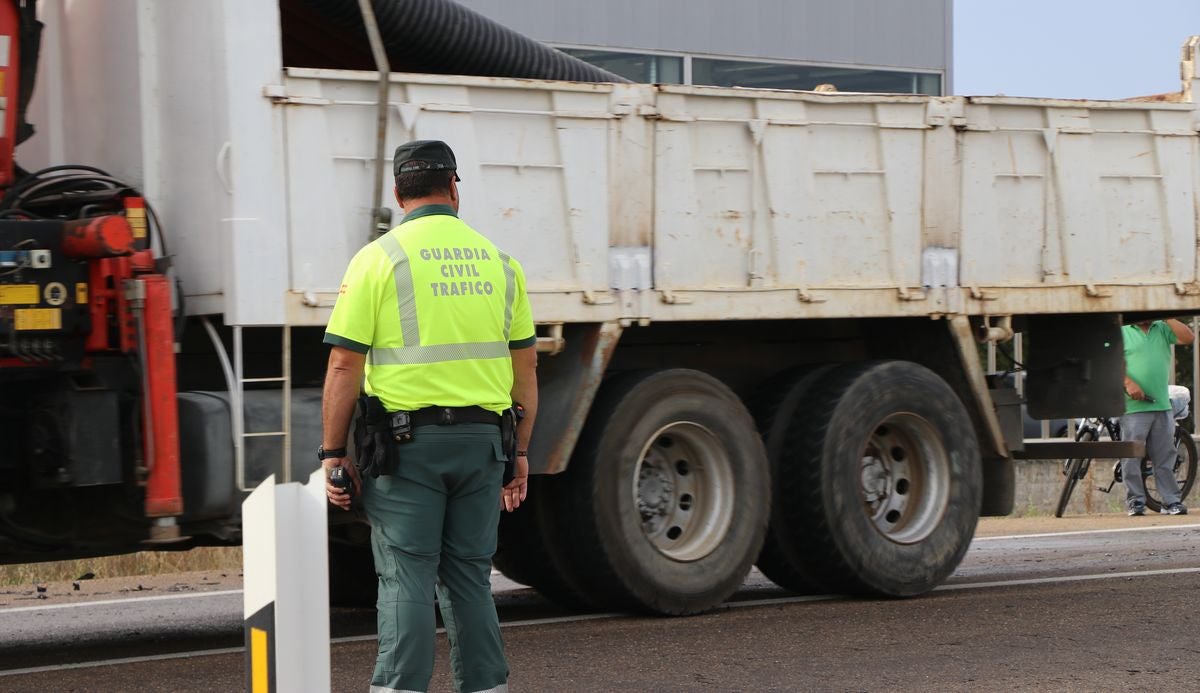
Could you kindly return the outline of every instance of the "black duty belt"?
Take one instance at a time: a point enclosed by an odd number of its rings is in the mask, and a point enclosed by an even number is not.
[[[471,406],[467,407],[427,407],[410,413],[412,426],[442,425],[449,425],[473,423],[481,423],[499,426],[501,422],[501,415],[478,406]]]

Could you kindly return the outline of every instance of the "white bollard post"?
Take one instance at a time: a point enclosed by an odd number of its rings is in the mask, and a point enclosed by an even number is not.
[[[304,486],[298,483],[276,484],[272,474],[242,503],[243,545],[244,619],[246,654],[246,690],[255,693],[283,693],[289,691],[328,692],[331,686],[327,546],[327,515],[324,470],[317,469]]]

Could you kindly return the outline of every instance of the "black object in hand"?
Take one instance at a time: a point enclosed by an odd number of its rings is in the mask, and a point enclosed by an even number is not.
[[[331,485],[346,492],[352,500],[356,492],[352,479],[344,467],[340,466],[333,468],[330,472],[329,478]]]

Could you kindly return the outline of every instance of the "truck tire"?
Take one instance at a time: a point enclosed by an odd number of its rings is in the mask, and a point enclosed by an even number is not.
[[[542,572],[537,559],[539,552],[531,546],[542,541],[534,519],[535,483],[537,477],[530,477],[529,482],[529,495],[519,508],[511,513],[502,511],[500,515],[497,537],[497,550],[492,559],[493,567],[499,571],[509,579],[526,586],[535,587],[536,577]]]
[[[559,563],[567,580],[601,608],[679,615],[703,612],[721,603],[740,587],[761,547],[768,519],[769,472],[762,442],[743,403],[724,383],[696,370],[676,369],[627,374],[603,385],[570,464],[552,497],[558,521],[551,530]]]
[[[502,511],[498,531],[497,550],[493,558],[493,566],[511,580],[535,589],[543,596],[561,606],[573,611],[585,611],[595,607],[569,585],[560,573],[553,560],[539,518],[539,506],[545,505],[550,478],[542,476],[532,476],[529,481],[529,494],[526,500],[516,511],[509,513]]]
[[[817,592],[818,582],[804,565],[803,556],[795,554],[795,545],[786,540],[786,519],[781,512],[786,502],[779,481],[781,474],[780,465],[788,461],[783,453],[786,436],[796,417],[796,408],[814,382],[828,372],[834,366],[824,365],[810,368],[803,368],[779,375],[757,392],[751,403],[751,409],[763,438],[772,475],[772,511],[763,546],[756,562],[757,567],[769,579],[783,588],[802,594]]]
[[[790,546],[790,556],[803,557],[803,571],[815,577],[827,591],[897,597],[915,596],[932,590],[954,571],[969,547],[980,512],[982,489],[980,451],[970,418],[955,392],[937,375],[922,365],[904,361],[885,361],[840,365],[813,384],[796,407],[784,447],[785,462],[780,465],[782,540]]]
[[[374,565],[372,550],[369,544],[354,544],[332,539],[328,544],[329,581],[330,605],[336,607],[365,608],[376,606],[378,587],[378,578]]]

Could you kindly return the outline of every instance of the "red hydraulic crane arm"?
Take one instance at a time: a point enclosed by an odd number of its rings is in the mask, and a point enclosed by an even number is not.
[[[69,221],[64,224],[63,249],[68,256],[89,259],[88,305],[92,327],[86,341],[86,350],[90,353],[113,351],[138,354],[142,370],[142,401],[146,496],[145,509],[147,517],[168,517],[182,514],[183,505],[181,483],[174,349],[175,340],[169,279],[157,270],[152,250],[135,248],[146,245],[144,200],[128,196],[125,200],[126,215],[110,215]]]
[[[15,164],[15,147],[33,133],[23,113],[32,91],[41,31],[34,0],[0,0],[0,260],[7,270],[0,273],[0,296],[8,296],[8,305],[0,303],[0,376],[52,379],[56,373],[69,374],[96,370],[98,363],[123,365],[119,387],[130,392],[138,376],[140,450],[122,450],[99,455],[97,464],[119,470],[123,460],[137,460],[135,482],[144,488],[144,516],[162,519],[151,533],[175,525],[169,519],[183,514],[175,360],[175,324],[172,308],[172,284],[150,243],[147,205],[135,188],[91,165],[57,165],[28,174]],[[87,457],[86,442],[72,440],[73,451]],[[167,252],[156,220],[160,253]]]
[[[16,146],[20,79],[20,67],[19,54],[21,19],[17,4],[14,0],[0,4],[0,93],[4,106],[2,124],[3,129],[0,133],[0,187],[8,187],[13,181],[14,171],[14,150]]]

